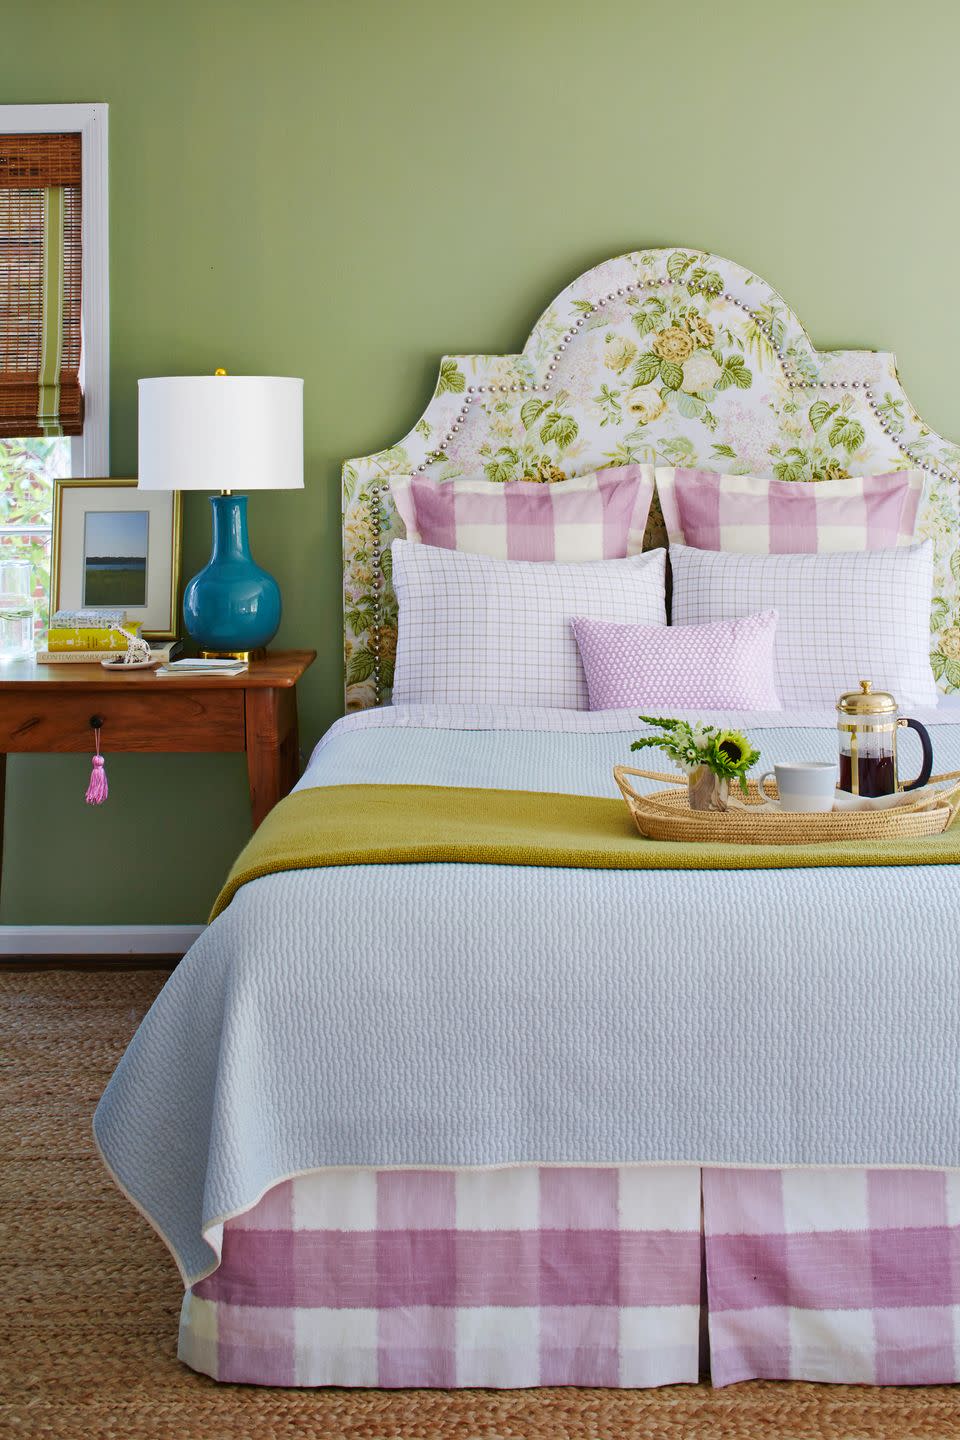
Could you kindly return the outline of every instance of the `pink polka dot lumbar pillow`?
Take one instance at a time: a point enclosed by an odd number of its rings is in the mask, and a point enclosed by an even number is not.
[[[782,708],[774,680],[774,651],[778,615],[773,609],[739,619],[686,626],[656,626],[616,623],[577,617],[571,621],[584,670],[591,711],[638,706],[684,709],[778,710]]]

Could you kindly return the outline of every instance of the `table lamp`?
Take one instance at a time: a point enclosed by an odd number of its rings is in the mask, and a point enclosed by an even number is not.
[[[257,658],[276,633],[282,615],[278,582],[252,560],[247,531],[247,496],[236,491],[303,488],[303,379],[261,376],[231,376],[219,369],[215,375],[151,378],[139,380],[139,488],[147,490],[211,490],[221,492],[211,496],[213,537],[210,561],[186,586],[183,603],[184,626],[205,657]]]

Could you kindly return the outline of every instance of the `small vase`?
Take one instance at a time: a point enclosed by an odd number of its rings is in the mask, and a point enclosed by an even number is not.
[[[688,801],[691,809],[703,811],[726,811],[729,785],[728,779],[717,776],[705,766],[701,765],[688,774]]]

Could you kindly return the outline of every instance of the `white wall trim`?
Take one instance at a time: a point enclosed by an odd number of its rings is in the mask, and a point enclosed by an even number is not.
[[[110,476],[109,421],[109,216],[108,193],[108,106],[104,103],[71,104],[0,105],[0,133],[32,133],[80,132],[82,136],[82,382],[85,399],[84,433],[72,442],[72,475],[102,477]]]
[[[0,925],[0,960],[24,957],[119,955],[141,956],[152,955],[173,955],[185,953],[206,927],[201,925],[57,926],[26,926]]]

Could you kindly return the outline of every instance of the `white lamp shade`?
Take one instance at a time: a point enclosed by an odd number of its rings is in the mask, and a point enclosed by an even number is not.
[[[139,380],[139,488],[150,490],[230,490],[244,492],[259,489],[295,489],[303,487],[303,380],[298,378],[258,376],[204,376],[155,377]]]

